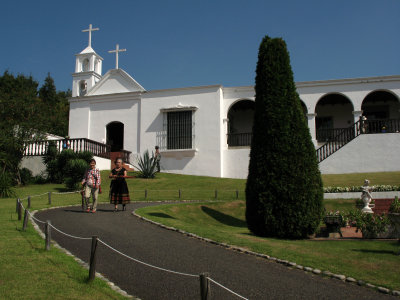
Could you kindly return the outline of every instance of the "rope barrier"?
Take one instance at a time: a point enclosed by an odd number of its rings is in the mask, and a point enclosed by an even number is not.
[[[170,270],[152,265],[141,261],[131,257],[119,251],[107,244],[103,241],[100,239],[97,240],[105,246],[119,254],[127,258],[136,262],[147,266],[153,268],[163,271],[175,274],[192,277],[198,277],[198,275],[189,274],[175,271]]]
[[[52,194],[58,194],[56,195],[67,194],[79,193],[82,191],[78,190],[77,191],[67,192],[52,192]]]
[[[234,295],[235,295],[240,298],[246,300],[248,300],[248,298],[246,298],[233,291],[219,283],[212,279],[213,278],[208,277],[209,280],[215,284],[226,290]]]
[[[29,214],[32,219],[40,223],[44,224],[47,222],[44,222],[34,217],[31,212],[28,211]]]
[[[49,194],[48,193],[47,191],[46,193],[35,195],[30,196],[31,198],[38,197],[45,195]],[[29,198],[27,197],[25,198],[23,199],[25,199]]]
[[[90,240],[93,238],[80,237],[72,235],[69,234],[62,231],[51,224],[50,223],[50,227],[51,227],[60,233],[70,237],[72,238],[84,240]]]
[[[149,264],[129,256],[123,253],[109,245],[100,239],[97,240],[106,247],[115,252],[131,260],[141,264],[155,269],[174,274],[191,277],[200,277],[197,275],[180,272],[175,271],[163,268]],[[234,295],[245,300],[249,300],[246,298],[226,287],[209,277],[208,276],[208,280],[209,280],[218,286],[224,289]],[[92,238],[80,237],[69,234],[62,231],[49,223],[49,226],[58,232],[66,236],[77,239],[84,240],[92,240]],[[48,223],[43,221],[42,221],[34,217],[31,212],[24,207],[22,201],[18,201],[23,210],[27,211],[30,217],[37,222],[44,224]],[[74,192],[54,193],[55,194],[68,194],[77,193],[81,191],[72,191]],[[30,196],[31,198],[41,196],[48,194],[48,193],[38,195]]]

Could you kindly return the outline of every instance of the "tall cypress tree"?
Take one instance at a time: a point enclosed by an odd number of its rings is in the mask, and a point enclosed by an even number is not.
[[[314,146],[312,142],[309,130],[304,118],[299,97],[296,91],[288,53],[285,42],[279,38],[270,39],[267,35],[260,44],[256,74],[256,82],[255,89],[256,93],[254,121],[253,126],[253,136],[250,155],[249,173],[246,188],[246,220],[250,231],[257,235],[284,238],[303,238],[314,232],[321,220],[323,193],[321,176],[319,170]]]

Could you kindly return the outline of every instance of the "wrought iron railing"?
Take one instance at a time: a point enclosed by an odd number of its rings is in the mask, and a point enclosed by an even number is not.
[[[360,121],[358,121],[349,127],[341,130],[338,134],[334,136],[329,140],[322,146],[316,150],[317,159],[319,163],[337,151],[356,137],[361,134],[361,125]]]
[[[93,155],[109,159],[110,157],[110,145],[103,144],[96,141],[91,140],[84,138],[79,138],[75,139],[67,139],[49,140],[39,141],[27,144],[25,149],[24,156],[40,156],[45,155],[50,144],[50,143],[54,144],[58,152],[60,152],[65,149],[72,149],[74,152],[89,151],[93,153]]]
[[[338,133],[334,130],[331,131],[336,133],[336,135],[330,134],[325,135],[329,137],[325,144],[316,150],[318,161],[319,163],[337,151],[349,142],[361,134],[393,133],[397,133],[400,132],[400,119],[379,119],[375,120],[360,120],[358,121],[348,128],[342,129]]]
[[[324,142],[332,140],[344,130],[348,128],[334,128],[332,129],[317,129],[316,132],[316,138],[318,142]]]
[[[252,134],[253,133],[228,133],[227,136],[227,142],[229,147],[242,146],[251,146]]]
[[[364,129],[362,133],[370,134],[381,133],[396,133],[400,132],[400,119],[377,119],[375,120],[364,120]]]

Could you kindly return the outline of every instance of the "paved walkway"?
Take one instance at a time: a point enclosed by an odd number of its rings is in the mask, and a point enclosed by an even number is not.
[[[395,298],[363,287],[289,268],[267,260],[240,253],[191,238],[176,232],[167,230],[138,219],[131,214],[132,209],[155,204],[145,203],[130,204],[128,211],[113,213],[111,205],[100,205],[96,214],[82,213],[80,207],[60,208],[40,212],[35,216],[41,220],[50,220],[54,226],[70,234],[86,237],[96,235],[105,242],[124,253],[145,262],[161,267],[184,273],[197,274],[208,271],[213,279],[249,299],[378,299]],[[98,251],[97,270],[130,294],[143,299],[199,299],[199,282],[197,278],[168,273],[145,266],[129,260],[100,245]],[[71,239],[52,230],[52,238],[75,255],[85,261],[89,261],[91,241]],[[212,283],[211,287],[212,299],[239,299]]]

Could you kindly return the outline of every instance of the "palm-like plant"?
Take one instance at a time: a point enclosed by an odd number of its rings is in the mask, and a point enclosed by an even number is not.
[[[152,153],[151,158],[148,150],[146,150],[143,155],[144,156],[138,156],[136,163],[136,164],[133,165],[140,171],[139,177],[146,178],[154,178],[157,171],[156,166],[157,161],[156,160],[154,156],[154,153]]]

